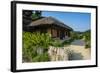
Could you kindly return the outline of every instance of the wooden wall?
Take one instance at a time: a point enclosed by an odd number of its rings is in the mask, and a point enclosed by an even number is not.
[[[50,34],[51,34],[52,37],[56,38],[60,38],[60,33],[62,32],[61,29],[48,28],[47,32]],[[70,31],[64,30],[63,29],[65,36],[69,36]]]

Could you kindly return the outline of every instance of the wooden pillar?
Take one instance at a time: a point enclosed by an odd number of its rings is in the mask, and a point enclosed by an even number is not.
[[[51,27],[51,37],[53,37],[53,32]]]

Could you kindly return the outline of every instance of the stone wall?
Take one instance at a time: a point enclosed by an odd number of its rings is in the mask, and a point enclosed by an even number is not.
[[[57,61],[68,60],[68,56],[66,51],[64,47],[54,47],[50,46],[49,49],[49,51],[48,52],[51,59],[51,61]]]
[[[91,50],[89,48],[87,49],[83,46],[69,45],[71,46],[61,47],[56,47],[50,46],[48,52],[48,53],[50,57],[51,61],[64,61],[67,60],[65,61],[70,60],[86,60],[91,59]]]

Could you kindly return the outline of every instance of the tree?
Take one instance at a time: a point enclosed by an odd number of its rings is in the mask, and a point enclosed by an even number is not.
[[[26,25],[27,25],[31,22],[33,21],[31,20],[37,20],[35,19],[41,18],[41,16],[42,12],[40,11],[27,10],[23,10],[23,24]]]
[[[23,10],[23,25],[28,25],[32,20],[32,13],[33,15],[32,10]]]
[[[27,10],[23,10],[23,30],[25,31],[29,31],[30,28],[26,25],[28,25],[33,21],[37,20],[37,19],[41,18],[41,13],[43,12],[39,11]]]
[[[32,20],[35,20],[41,18],[41,16],[42,12],[40,11],[33,11],[32,18]]]

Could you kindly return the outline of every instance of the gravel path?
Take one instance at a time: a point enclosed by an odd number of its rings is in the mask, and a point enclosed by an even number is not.
[[[85,46],[85,42],[82,40],[76,40],[72,42],[71,45],[64,47],[60,47],[56,48],[58,47],[53,47],[51,46],[48,52],[51,59],[51,61],[65,60],[67,61],[68,60],[87,60],[91,59],[91,49],[89,48],[86,49]]]
[[[85,42],[82,40],[76,40],[72,42],[70,46],[70,50],[74,51],[73,52],[72,58],[70,59],[75,60],[81,59],[86,60],[91,58],[91,52],[90,48],[85,48]]]
[[[73,45],[84,46],[85,46],[85,42],[82,40],[75,40],[70,44]]]

